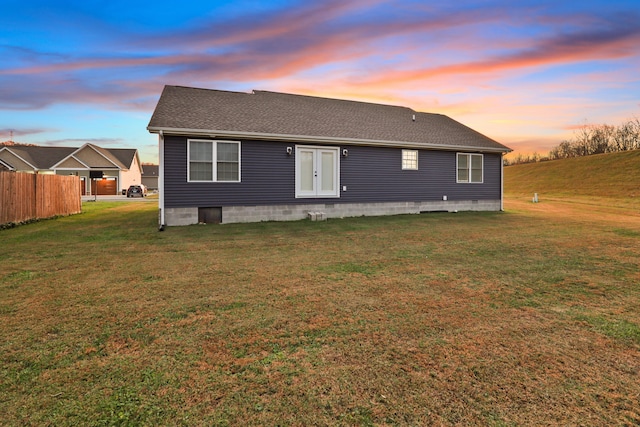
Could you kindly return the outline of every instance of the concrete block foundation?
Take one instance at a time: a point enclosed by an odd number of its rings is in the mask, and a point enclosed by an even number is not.
[[[440,201],[400,202],[360,203],[347,203],[284,205],[222,206],[222,224],[268,221],[288,221],[306,219],[324,220],[328,218],[340,218],[362,216],[375,216],[405,214],[417,214],[427,212],[488,211],[498,211],[502,208],[500,200],[473,200],[459,201],[444,200]],[[170,226],[192,225],[198,223],[198,207],[189,207],[185,208],[165,208],[165,225]]]

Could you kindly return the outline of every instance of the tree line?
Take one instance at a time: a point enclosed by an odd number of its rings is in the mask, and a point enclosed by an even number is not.
[[[536,153],[526,155],[518,154],[515,158],[505,161],[507,165],[571,158],[605,153],[626,151],[640,149],[640,121],[637,117],[617,126],[604,124],[600,125],[585,125],[575,131],[572,139],[563,141],[558,145],[550,150],[546,156]]]

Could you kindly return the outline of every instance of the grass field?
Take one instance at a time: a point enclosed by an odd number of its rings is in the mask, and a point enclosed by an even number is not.
[[[504,213],[432,214],[307,222],[177,227],[157,232],[157,207],[149,203],[86,203],[82,215],[34,223],[0,232],[0,425],[89,425],[489,425],[639,425],[640,416],[640,214],[629,206],[601,199],[544,200],[535,205],[522,195],[507,198]]]
[[[640,150],[610,153],[559,160],[510,166],[505,168],[505,190],[508,194],[531,195],[536,192],[544,196],[549,195],[553,197],[590,197],[614,199],[614,204],[633,202],[636,208],[640,208]]]

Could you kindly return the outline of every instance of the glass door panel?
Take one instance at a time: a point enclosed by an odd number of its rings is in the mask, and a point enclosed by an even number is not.
[[[320,162],[320,193],[322,194],[335,194],[335,153],[331,151],[321,151]]]
[[[302,192],[311,192],[315,193],[315,181],[314,177],[315,173],[315,155],[314,151],[306,150],[299,152],[299,167],[299,174],[300,190]]]

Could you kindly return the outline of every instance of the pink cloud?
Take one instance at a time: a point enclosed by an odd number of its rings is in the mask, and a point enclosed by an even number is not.
[[[537,43],[529,41],[534,44],[534,48],[525,48],[514,53],[492,57],[488,59],[414,70],[390,71],[383,75],[363,80],[364,85],[382,85],[412,82],[418,80],[423,80],[441,76],[498,72],[524,68],[541,67],[551,65],[593,60],[616,59],[637,55],[637,46],[640,42],[640,27],[633,25],[624,25],[608,30],[588,31],[549,38]]]
[[[378,16],[373,11],[389,5],[383,1],[332,2],[311,3],[265,15],[247,15],[222,22],[205,18],[195,27],[154,36],[129,34],[115,40],[107,55],[51,55],[34,52],[22,53],[20,65],[0,69],[0,84],[7,89],[0,100],[0,109],[38,109],[59,102],[98,104],[112,108],[151,111],[164,84],[176,84],[223,88],[229,86],[273,90],[408,106],[417,110],[448,114],[490,136],[518,140],[543,128],[556,132],[558,142],[568,123],[576,120],[569,112],[582,101],[556,100],[545,103],[524,92],[531,89],[512,88],[502,79],[553,65],[595,60],[614,60],[635,55],[640,37],[632,15],[625,19],[602,16],[550,16],[538,11],[539,33],[552,34],[555,28],[573,28],[571,33],[531,37],[513,31],[517,36],[505,39],[487,32],[487,23],[500,24],[511,18],[501,9],[434,11],[428,3],[420,9],[402,10],[402,3]],[[588,84],[576,77],[575,82],[556,82],[559,90]],[[534,90],[553,92],[553,83],[545,82]],[[529,16],[511,24],[524,26],[535,19]]]
[[[29,62],[36,64],[0,70],[0,74],[23,75],[80,71],[98,69],[144,67],[168,67],[170,77],[196,75],[205,72],[217,79],[223,79],[229,76],[251,79],[276,78],[337,61],[353,60],[377,53],[376,40],[419,32],[429,32],[496,19],[494,11],[486,10],[481,14],[468,15],[462,11],[425,17],[405,16],[399,21],[371,21],[363,20],[338,24],[334,21],[355,15],[364,8],[374,7],[383,1],[368,1],[345,2],[336,0],[319,5],[311,3],[303,7],[280,12],[271,16],[254,16],[225,23],[205,22],[200,27],[160,37],[147,37],[132,43],[156,53],[109,57],[67,58],[59,56],[42,63],[31,53]],[[215,47],[222,47],[222,51],[216,51]],[[170,52],[178,49],[180,53]]]

